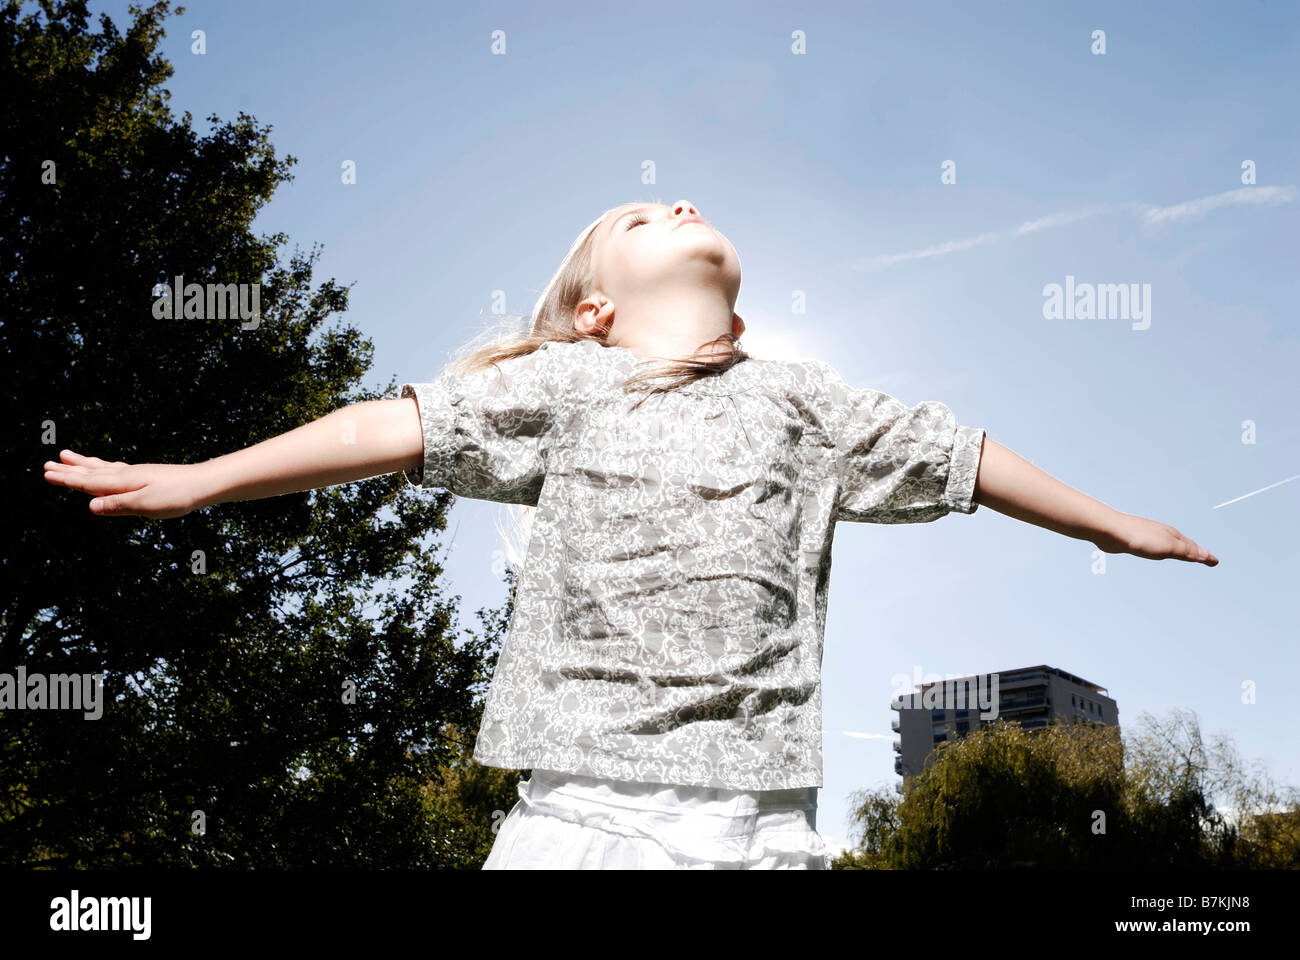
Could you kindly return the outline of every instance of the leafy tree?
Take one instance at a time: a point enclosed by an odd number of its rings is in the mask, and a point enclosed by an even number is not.
[[[1156,866],[1165,866],[1180,852],[1199,845],[1202,863],[1228,869],[1300,869],[1300,797],[1295,788],[1275,785],[1261,764],[1244,762],[1229,736],[1217,735],[1206,745],[1194,712],[1176,709],[1163,721],[1144,714],[1127,744],[1129,775],[1129,804],[1135,819],[1152,826],[1152,845],[1142,860]]]
[[[890,788],[862,791],[856,796],[857,846],[834,859],[832,869],[1161,868],[1247,868],[1300,866],[1300,804],[1294,791],[1278,791],[1260,774],[1249,774],[1226,738],[1219,738],[1211,750],[1204,750],[1194,714],[1179,711],[1165,724],[1144,714],[1135,733],[1124,741],[1119,728],[1057,721],[1043,729],[1028,731],[1003,719],[956,740],[940,743],[901,798]],[[1213,797],[1227,797],[1236,808],[1232,816],[1213,805]]]
[[[435,535],[444,531],[451,495],[412,492],[399,474],[264,500],[228,503],[170,520],[93,516],[84,497],[44,482],[42,464],[64,448],[126,462],[194,463],[255,444],[356,401],[396,395],[394,382],[374,393],[359,388],[374,349],[358,330],[330,318],[347,310],[347,290],[331,280],[312,287],[317,250],[281,258],[285,235],[256,236],[249,226],[296,160],[276,157],[265,130],[244,113],[201,136],[167,108],[170,67],[156,51],[170,3],[135,8],[125,34],[104,14],[97,33],[89,28],[85,0],[39,3],[44,19],[11,0],[0,10],[0,106],[6,138],[0,162],[0,348],[8,375],[0,389],[5,446],[0,475],[11,502],[0,523],[0,673],[105,674],[100,719],[69,710],[0,710],[0,863],[33,867],[212,866],[477,866],[487,852],[482,843],[459,842],[451,853],[440,838],[467,820],[489,823],[512,774],[495,770],[499,788],[459,794],[491,806],[474,815],[428,799],[460,780],[505,622],[502,611],[478,611],[482,628],[460,637],[456,597],[444,596]],[[260,284],[260,320],[155,317],[156,286],[179,275],[188,283]]]

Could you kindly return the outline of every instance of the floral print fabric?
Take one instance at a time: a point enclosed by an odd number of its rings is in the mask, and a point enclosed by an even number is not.
[[[723,373],[654,396],[623,392],[622,383],[646,361],[627,349],[582,341],[545,343],[536,351],[458,378],[448,369],[432,382],[402,384],[401,396],[417,400],[424,439],[423,463],[404,474],[418,488],[444,488],[461,496],[537,507],[510,628],[489,691],[473,758],[486,765],[514,769],[543,768],[583,776],[744,790],[773,790],[822,785],[820,670],[835,522],[926,523],[950,512],[971,513],[984,430],[960,425],[946,405],[929,400],[910,407],[877,390],[851,387],[825,362],[746,359]]]

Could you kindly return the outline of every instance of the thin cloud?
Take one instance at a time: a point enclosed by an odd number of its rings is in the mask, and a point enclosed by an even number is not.
[[[1269,186],[1263,187],[1249,186],[1171,206],[1146,208],[1143,213],[1144,221],[1151,224],[1167,222],[1176,223],[1190,222],[1204,218],[1211,211],[1222,207],[1242,205],[1269,206],[1292,202],[1296,195],[1296,188],[1292,186]]]
[[[977,237],[955,241],[950,241],[919,250],[873,258],[869,262],[876,268],[894,265],[895,263],[952,253],[995,242],[999,239],[999,233],[986,233]]]
[[[1055,214],[1023,223],[1020,227],[1015,230],[1015,235],[1019,236],[1047,228],[1065,225],[1101,215],[1128,209],[1136,205],[1130,204],[1119,204],[1090,209],[1084,211]]]
[[[1216,509],[1239,501],[1273,488],[1300,478],[1300,474],[1297,474],[1259,489],[1243,495],[1215,506],[1211,509]]]
[[[904,262],[945,255],[995,243],[1047,229],[1063,226],[1103,215],[1126,212],[1136,215],[1146,225],[1187,223],[1201,219],[1213,210],[1230,206],[1272,206],[1295,201],[1296,186],[1250,186],[1167,206],[1133,203],[1114,204],[1077,211],[1057,213],[1025,222],[1015,228],[983,233],[974,237],[949,241],[912,251],[862,258],[852,265],[855,270],[879,270]]]
[[[843,735],[856,738],[862,739],[893,740],[893,734],[885,734],[858,732],[846,730],[842,731]]]

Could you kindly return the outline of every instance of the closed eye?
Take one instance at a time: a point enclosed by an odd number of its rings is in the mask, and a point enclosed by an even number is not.
[[[624,230],[629,230],[638,225],[647,223],[650,221],[638,212],[629,221],[628,225]]]

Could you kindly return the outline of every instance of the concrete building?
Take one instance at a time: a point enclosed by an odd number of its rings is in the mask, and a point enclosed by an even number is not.
[[[890,726],[901,738],[894,740],[895,770],[904,780],[894,787],[901,794],[908,778],[922,772],[926,760],[936,745],[950,738],[958,738],[999,718],[1019,721],[1024,730],[1046,727],[1054,716],[1099,725],[1118,725],[1118,706],[1103,687],[1055,667],[1040,665],[1009,671],[975,675],[922,684],[918,689],[895,697],[891,707],[899,713]]]

